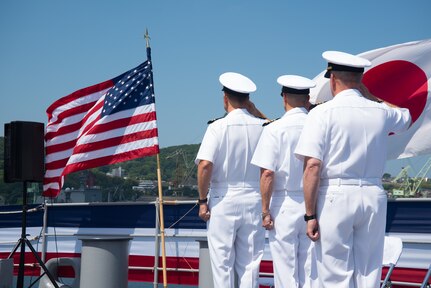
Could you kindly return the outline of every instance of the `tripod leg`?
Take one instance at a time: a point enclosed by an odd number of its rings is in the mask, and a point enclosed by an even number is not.
[[[20,240],[21,241],[20,260],[19,265],[19,269],[17,281],[17,287],[21,288],[24,287],[24,273],[25,255],[25,244],[23,241],[22,243],[23,239],[22,237]]]
[[[25,241],[27,245],[30,249],[38,262],[40,266],[44,271],[48,277],[55,288],[59,288],[58,284],[57,283],[50,272],[45,265],[39,256],[36,251],[33,247],[31,243],[28,239],[25,239]]]
[[[33,287],[34,284],[38,282],[36,281],[38,281],[47,273],[45,272],[43,273],[38,277],[35,279],[33,283],[31,283],[31,285],[27,288]]]
[[[17,288],[23,288],[24,286],[24,279],[25,251],[25,244],[26,236],[27,214],[27,181],[23,181],[23,197],[22,214],[22,218],[21,237],[19,241],[21,244],[20,256],[19,269],[17,280]]]
[[[17,279],[17,287],[21,288],[22,286],[23,288],[23,282],[24,266],[25,258],[24,254],[25,252],[25,248],[23,240],[20,238],[17,242],[11,253],[9,255],[7,259],[11,259],[21,245],[21,251],[20,258],[19,271]],[[22,251],[23,249],[24,246],[24,252]]]
[[[16,244],[12,251],[7,258],[8,259],[12,258],[15,253],[18,249],[21,243],[22,243],[21,239],[19,239]]]
[[[21,244],[21,252],[20,258],[19,271],[17,281],[17,287],[21,288],[22,286],[23,288],[23,278],[24,268],[21,264],[22,262],[23,264],[25,260],[22,259],[25,257],[21,256],[22,254],[23,256],[22,250],[22,246],[24,246],[24,244],[21,238],[17,241],[17,242],[15,246],[12,251],[7,258],[8,259],[12,258],[13,256],[20,246]],[[25,254],[25,250],[24,248],[24,252]],[[22,273],[22,277],[21,275]]]

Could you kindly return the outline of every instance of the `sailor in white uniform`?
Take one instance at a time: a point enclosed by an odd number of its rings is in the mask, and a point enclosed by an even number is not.
[[[281,118],[266,124],[252,159],[252,164],[256,165],[261,168],[260,186],[262,197],[262,226],[268,230],[269,244],[273,261],[275,287],[311,287],[311,241],[306,234],[306,225],[303,219],[305,212],[302,180],[303,168],[303,161],[295,157],[294,150],[298,141],[308,112],[306,108],[309,103],[309,90],[316,85],[312,80],[297,75],[283,75],[276,80],[282,87],[283,106],[286,112]]]
[[[360,57],[337,51],[327,51],[321,56],[329,62],[325,76],[330,79],[330,87],[334,98],[310,111],[295,152],[297,156],[304,160],[304,193],[306,212],[304,218],[307,223],[307,234],[315,243],[319,287],[365,287],[378,287],[380,281],[386,218],[387,196],[381,183],[386,158],[388,134],[404,132],[409,126],[411,119],[408,109],[391,107],[386,104],[367,99],[360,91],[365,86],[361,83],[364,67],[372,65],[369,61]]]
[[[259,190],[259,169],[250,162],[261,133],[263,129],[262,124],[266,121],[250,114],[246,108],[250,107],[249,94],[257,89],[255,85],[249,78],[237,73],[229,72],[221,75],[219,81],[223,85],[224,97],[224,108],[228,115],[215,121],[208,126],[195,161],[198,165],[199,215],[207,224],[207,235],[213,275],[214,287],[234,287],[234,273],[238,276],[238,287],[247,288],[258,287],[259,266],[263,255],[265,231],[260,225],[261,217],[261,198]]]

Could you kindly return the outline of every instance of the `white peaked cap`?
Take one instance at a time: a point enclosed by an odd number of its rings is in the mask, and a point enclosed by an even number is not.
[[[327,51],[322,53],[322,57],[330,63],[349,67],[362,68],[371,66],[371,62],[368,60],[364,58],[347,53],[338,51]]]
[[[295,75],[283,75],[277,78],[278,85],[279,83],[281,86],[295,89],[300,90],[312,88],[316,86],[316,84],[314,81],[304,77]]]
[[[221,74],[219,78],[220,83],[225,87],[233,91],[240,93],[245,93],[247,94],[256,91],[256,86],[254,82],[245,76],[241,74],[233,72],[227,72],[222,74]]]

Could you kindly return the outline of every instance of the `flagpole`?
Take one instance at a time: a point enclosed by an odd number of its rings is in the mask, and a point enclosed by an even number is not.
[[[156,153],[157,165],[157,172],[158,184],[159,210],[160,230],[161,244],[162,253],[162,257],[163,287],[167,287],[167,282],[166,261],[165,238],[164,220],[163,203],[162,181],[161,177],[160,158],[160,153]],[[151,50],[149,42],[150,38],[148,33],[148,29],[146,29],[145,38],[146,42],[147,56],[147,60],[151,61]],[[151,88],[154,89],[154,84]]]
[[[162,245],[161,247],[162,251],[162,255],[163,281],[163,287],[167,287],[167,283],[166,262],[165,241],[164,221],[163,204],[163,195],[162,190],[161,175],[160,162],[160,158],[159,153],[156,155],[157,159],[157,172],[158,182],[159,204],[159,209],[160,229],[160,233]]]

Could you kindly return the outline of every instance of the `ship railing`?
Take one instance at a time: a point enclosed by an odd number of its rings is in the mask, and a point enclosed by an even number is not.
[[[122,202],[121,205],[155,205],[155,233],[133,233],[127,235],[136,238],[143,238],[154,237],[155,250],[154,251],[154,266],[150,267],[140,266],[129,266],[128,269],[154,272],[154,279],[153,281],[154,287],[158,287],[158,274],[163,268],[159,266],[160,251],[161,247],[160,220],[159,222],[160,203],[157,198],[156,201],[140,202]],[[42,247],[41,256],[43,262],[46,262],[47,246],[49,237],[79,237],[81,234],[73,233],[48,233],[48,215],[49,207],[54,206],[67,206],[100,205],[117,205],[120,203],[111,203],[46,203],[43,206],[44,211],[43,218],[43,224],[41,236]],[[165,238],[188,238],[197,241],[206,241],[206,236],[191,235],[177,234],[176,232],[172,231],[167,232],[166,229],[169,229],[173,227],[179,222],[189,213],[193,210],[194,206],[168,227],[165,228]],[[197,204],[196,200],[163,200],[163,205],[178,205]],[[165,271],[175,272],[197,273],[200,269],[189,267],[191,268],[179,268],[167,267]],[[273,277],[273,273],[261,272],[259,276],[266,277]]]
[[[158,271],[163,269],[159,267],[160,249],[160,232],[159,209],[159,199],[155,201],[138,202],[104,203],[46,203],[37,207],[28,210],[29,213],[39,211],[43,208],[43,225],[41,235],[28,239],[32,241],[38,241],[41,236],[42,240],[42,245],[41,257],[43,262],[46,262],[47,246],[49,237],[77,237],[81,234],[71,233],[48,233],[48,211],[50,206],[65,206],[118,205],[118,204],[125,205],[155,205],[155,233],[136,233],[128,235],[135,238],[143,238],[154,237],[155,244],[154,259],[154,267],[134,266],[130,266],[127,268],[134,270],[139,270],[154,271],[154,287],[157,287],[158,283]],[[206,240],[206,237],[200,237],[196,235],[186,235],[176,234],[176,232],[168,233],[165,232],[165,238],[188,238],[196,240]],[[196,201],[184,200],[164,200],[162,205],[177,205],[196,204]],[[419,283],[396,281],[390,281],[394,285],[400,285],[408,287],[430,287]],[[414,239],[403,237],[403,243],[427,244],[431,243],[431,240],[423,239]],[[192,268],[166,268],[167,271],[197,273],[200,269]],[[273,277],[273,273],[261,272],[260,277]],[[1,211],[0,214],[9,214],[22,213],[22,211],[9,211],[5,212]],[[168,229],[172,227],[177,223],[191,211],[191,209],[173,224],[165,229]],[[37,263],[26,263],[25,266],[30,267],[34,267],[38,266]],[[431,265],[427,272],[426,278],[430,278]],[[15,244],[13,243],[0,242],[0,244]],[[398,233],[390,233],[394,235]]]
[[[121,205],[155,205],[155,233],[133,233],[127,235],[136,238],[142,238],[155,237],[154,242],[154,267],[134,266],[129,266],[128,269],[139,270],[154,271],[154,287],[157,287],[158,283],[158,272],[164,268],[159,267],[159,262],[161,245],[160,241],[161,237],[160,232],[160,223],[159,218],[160,206],[159,198],[155,201],[141,202],[122,202]],[[73,233],[48,233],[48,212],[50,206],[60,206],[111,205],[119,205],[119,203],[106,202],[108,203],[46,203],[43,206],[44,210],[42,232],[42,248],[41,257],[43,262],[45,262],[46,258],[48,242],[48,237],[79,237],[81,234]],[[166,229],[165,231],[165,238],[189,238],[197,240],[203,240],[207,237],[200,237],[195,235],[191,236],[187,235],[178,235],[174,233],[166,233]],[[163,200],[163,205],[177,205],[196,204],[196,201],[184,200]],[[200,269],[191,268],[166,268],[166,271],[197,273]],[[190,212],[190,210],[169,227],[164,227],[167,229],[171,228]]]

